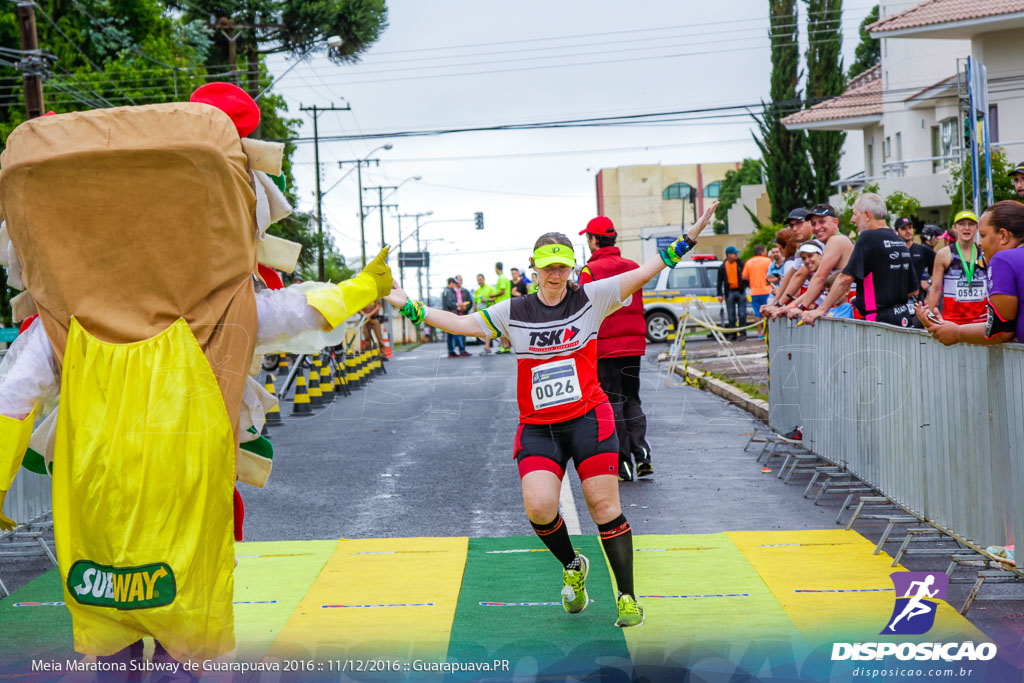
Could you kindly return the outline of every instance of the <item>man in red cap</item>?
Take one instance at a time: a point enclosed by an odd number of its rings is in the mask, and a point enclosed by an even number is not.
[[[600,327],[598,339],[598,378],[613,407],[619,443],[619,476],[621,481],[632,481],[635,476],[644,477],[653,474],[649,445],[646,439],[646,418],[642,409],[640,397],[640,362],[646,350],[646,325],[641,291],[633,294],[630,302],[607,317]],[[590,221],[581,235],[586,234],[588,247],[592,254],[580,276],[579,284],[610,277],[638,268],[638,263],[622,257],[619,248],[615,246],[617,235],[611,219],[599,215]]]

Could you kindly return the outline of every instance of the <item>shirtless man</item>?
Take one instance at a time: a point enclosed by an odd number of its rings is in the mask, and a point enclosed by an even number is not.
[[[826,289],[826,281],[832,272],[841,271],[845,268],[854,247],[853,241],[838,232],[839,223],[835,210],[828,204],[818,204],[809,211],[808,217],[813,233],[817,239],[825,244],[823,256],[804,293],[796,297],[789,304],[784,306],[787,317],[793,318],[816,302]],[[794,288],[792,283],[802,283],[808,274],[806,268],[799,268],[793,277],[789,288],[799,292],[800,284]]]

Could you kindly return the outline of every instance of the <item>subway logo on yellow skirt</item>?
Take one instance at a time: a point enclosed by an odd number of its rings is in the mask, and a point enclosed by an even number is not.
[[[167,563],[157,563],[135,567],[113,567],[101,565],[87,560],[79,560],[73,564],[68,574],[67,585],[71,594],[79,604],[128,610],[164,606],[172,603],[176,595],[176,584],[173,572]]]

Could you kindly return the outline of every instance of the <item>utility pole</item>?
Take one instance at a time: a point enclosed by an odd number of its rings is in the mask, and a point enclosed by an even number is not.
[[[35,18],[35,4],[31,2],[18,2],[16,8],[21,47],[23,57],[16,68],[24,73],[24,87],[27,117],[29,119],[42,116],[44,112],[42,77],[46,72],[46,63],[38,46],[37,28]]]
[[[380,159],[356,159],[354,160],[346,160],[337,162],[340,169],[346,164],[356,164],[357,168],[357,179],[359,190],[359,207],[361,254],[362,260],[362,266],[365,267],[367,262],[366,251],[365,224],[365,213],[363,201],[363,190],[361,172],[362,166],[379,165]],[[385,149],[391,149],[388,145]]]
[[[383,203],[383,190],[398,190],[397,186],[373,186],[365,188],[365,190],[377,190],[378,194],[378,207],[380,211],[381,247],[382,250],[386,244],[385,240],[384,225],[383,210],[385,206]],[[397,205],[392,204],[387,206],[397,208]]]
[[[347,111],[352,108],[348,105],[341,107],[337,107],[333,104],[329,107],[319,107],[315,105],[306,108],[300,104],[300,111],[312,112],[312,116],[314,128],[314,151],[316,175],[316,212],[318,232],[318,278],[321,282],[325,280],[324,251],[322,211],[322,198],[320,177],[321,173],[319,158],[318,119],[319,114],[325,111]],[[364,254],[364,266],[365,264],[365,252]]]

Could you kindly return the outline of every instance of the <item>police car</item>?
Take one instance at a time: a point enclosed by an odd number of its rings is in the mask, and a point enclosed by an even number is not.
[[[695,255],[690,259],[684,260],[673,269],[665,269],[653,280],[643,286],[643,296],[648,342],[657,343],[666,342],[671,328],[678,328],[681,315],[688,300],[698,299],[705,304],[712,322],[720,324],[724,306],[717,300],[716,292],[718,269],[722,262],[711,255]]]

